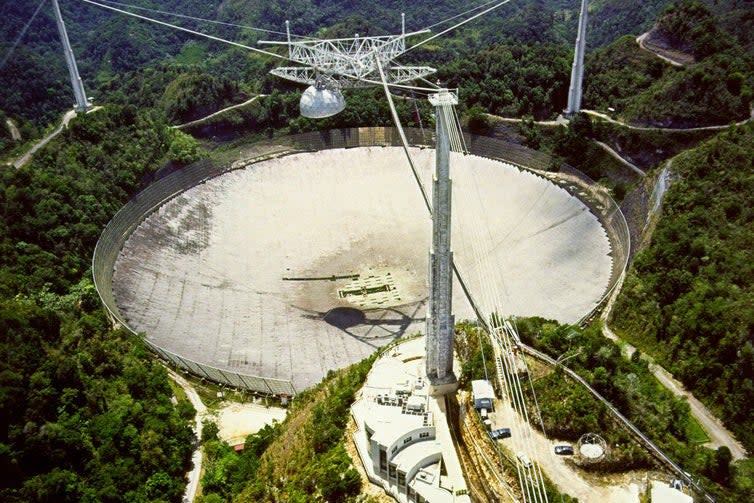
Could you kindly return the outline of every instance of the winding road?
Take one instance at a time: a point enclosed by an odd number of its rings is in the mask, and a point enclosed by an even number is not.
[[[669,63],[674,66],[681,67],[686,63],[671,58],[665,55],[653,50],[647,46],[645,42],[650,32],[647,32],[640,35],[635,39],[640,48],[646,51],[651,53]]]

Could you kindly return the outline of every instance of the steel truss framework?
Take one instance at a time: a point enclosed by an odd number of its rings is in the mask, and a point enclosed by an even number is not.
[[[388,82],[394,84],[412,81],[434,73],[434,68],[423,66],[402,66],[392,61],[406,51],[406,39],[411,36],[427,33],[428,29],[414,32],[383,36],[361,37],[321,40],[298,40],[292,41],[289,34],[287,42],[264,41],[258,43],[268,45],[287,45],[289,54],[287,59],[306,66],[296,67],[280,67],[273,69],[270,73],[285,79],[314,86],[320,76],[328,77],[337,83],[342,88],[368,87],[382,82],[376,60],[379,60]]]

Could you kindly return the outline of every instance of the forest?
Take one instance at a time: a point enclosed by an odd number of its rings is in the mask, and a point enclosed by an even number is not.
[[[124,201],[141,186],[143,176],[164,162],[174,134],[161,117],[129,107],[109,106],[93,115],[75,119],[59,140],[23,169],[0,169],[0,322],[0,478],[0,500],[11,502],[179,501],[183,493],[194,437],[189,421],[195,416],[192,406],[174,406],[165,368],[125,330],[112,330],[88,273],[92,249],[104,225]]]
[[[91,254],[100,232],[119,207],[148,183],[158,168],[179,169],[230,140],[346,126],[389,124],[391,119],[379,89],[347,91],[348,110],[323,122],[298,117],[297,104],[301,89],[266,74],[276,61],[127,18],[73,0],[60,2],[86,88],[101,109],[78,117],[22,170],[0,166],[0,282],[0,500],[12,502],[72,501],[180,501],[194,443],[190,424],[195,412],[183,402],[174,405],[164,369],[135,338],[110,327],[89,277]],[[645,353],[653,355],[721,417],[750,451],[754,449],[750,404],[754,398],[754,345],[752,189],[754,126],[735,127],[672,160],[673,182],[650,242],[636,256],[615,309],[615,330]],[[653,0],[636,5],[618,0],[604,0],[591,6],[584,106],[604,111],[614,107],[616,117],[637,125],[690,126],[725,124],[748,117],[754,85],[754,17],[747,0],[665,2]],[[546,138],[537,130],[533,119],[553,119],[565,106],[577,9],[576,2],[524,0],[408,54],[405,62],[437,66],[437,78],[460,89],[462,108],[484,130],[492,124],[486,114],[527,118],[521,127],[526,143],[554,152],[557,160],[588,168],[599,158],[592,138],[611,138],[646,161],[649,170],[655,157],[641,150],[673,150],[658,136],[631,136],[581,116]],[[330,377],[293,403],[311,415],[300,428],[272,426],[247,440],[247,450],[238,455],[208,431],[203,440],[209,458],[203,501],[268,501],[283,493],[289,501],[355,501],[358,483],[341,443],[347,406],[369,367],[368,361]],[[655,436],[655,440],[709,481],[724,501],[754,499],[754,469],[749,462],[726,464],[726,453],[699,448],[686,406],[652,384],[643,361],[626,360],[592,328],[576,333],[592,356],[577,359],[579,372]],[[15,141],[2,126],[0,158],[10,160],[50,129],[73,101],[52,14],[43,8],[14,50],[13,44],[38,3],[31,0],[0,3],[0,87],[0,122],[15,121],[23,139]],[[296,33],[329,36],[396,32],[401,24],[397,2],[290,0],[270,2],[165,0],[158,7],[223,22],[280,30],[289,18]],[[603,411],[573,415],[588,399],[553,376],[536,390],[547,398],[546,424],[568,439],[589,426],[607,424]],[[653,27],[694,55],[696,62],[679,69],[637,48],[635,36]],[[446,0],[406,9],[408,29],[422,28],[469,8],[462,0]],[[538,319],[521,325],[527,340],[544,351],[561,354],[565,328]],[[429,125],[430,109],[405,94],[396,101],[404,126]],[[183,133],[171,127],[261,94],[270,96]],[[211,33],[250,44],[274,35],[226,25],[213,25]],[[308,469],[281,479],[280,462],[317,461]],[[465,380],[479,372],[480,354],[466,347]],[[641,454],[628,450],[623,459],[637,467],[648,463]],[[164,18],[190,28],[208,28],[197,20]],[[691,136],[677,145],[692,146],[702,137]],[[135,0],[131,4],[154,9],[155,2]],[[567,397],[569,405],[560,407],[553,397]],[[605,174],[592,165],[595,180]],[[286,449],[295,440],[302,450]]]

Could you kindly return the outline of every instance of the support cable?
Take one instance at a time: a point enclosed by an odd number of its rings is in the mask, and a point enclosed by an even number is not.
[[[257,48],[204,33],[186,28],[176,25],[137,14],[90,0],[80,0],[80,1],[109,10],[172,28],[192,34],[245,49],[250,50],[254,52],[281,59],[288,60],[288,58],[279,54]]]
[[[416,48],[457,28],[505,4],[509,3],[510,0],[504,0],[478,13],[471,17],[421,41],[405,50],[403,53],[404,54]]]
[[[108,0],[100,0],[102,3],[137,10],[149,12],[186,19],[214,24],[232,27],[278,35],[287,35],[287,33],[278,31],[255,27],[239,24],[213,20],[192,16],[166,11],[154,9]],[[314,38],[300,35],[291,34],[292,37],[310,39]]]
[[[483,8],[498,1],[499,0],[493,0],[486,2],[469,9],[465,11],[455,15],[426,27],[426,29],[430,30],[433,28],[446,23],[453,20],[466,15],[470,13]]]
[[[3,68],[28,30],[31,24],[34,20],[40,11],[42,6],[48,0],[41,0],[35,11],[24,26],[19,34],[6,54],[0,62],[0,71]]]
[[[402,126],[387,83],[378,54],[375,51],[374,57],[382,82],[383,87],[391,112],[402,142],[403,148],[415,179],[418,185],[425,204],[431,216],[432,213],[432,207],[428,196],[409,151],[409,145]]]

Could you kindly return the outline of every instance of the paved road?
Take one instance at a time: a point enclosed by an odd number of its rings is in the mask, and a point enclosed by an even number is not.
[[[170,378],[174,380],[186,393],[189,400],[197,411],[194,428],[196,436],[197,446],[192,456],[193,467],[188,476],[188,483],[182,501],[185,503],[192,503],[196,495],[200,479],[202,464],[202,449],[200,441],[202,430],[202,422],[208,410],[192,385],[179,374],[168,368],[167,370]]]
[[[732,433],[723,426],[719,419],[715,416],[678,381],[665,369],[656,363],[647,355],[641,357],[649,362],[649,369],[657,379],[661,383],[677,397],[686,398],[692,414],[704,429],[711,440],[704,445],[714,449],[724,445],[729,448],[734,459],[738,460],[746,458],[746,451],[742,444],[736,440]],[[624,354],[629,359],[637,349],[617,337],[606,323],[603,328],[603,334],[609,338],[621,342]]]
[[[724,445],[729,448],[734,459],[738,460],[746,457],[746,451],[741,444],[703,404],[684,388],[682,384],[673,378],[671,374],[661,366],[656,364],[648,355],[641,355],[650,362],[649,368],[658,381],[677,396],[686,398],[693,416],[702,426],[710,438],[709,447],[716,448]],[[633,346],[620,339],[610,328],[607,321],[613,308],[614,303],[620,291],[625,277],[625,272],[619,280],[601,316],[603,324],[603,334],[608,338],[621,343],[625,357],[630,358],[636,350]]]
[[[603,403],[614,417],[623,424],[659,459],[675,472],[677,477],[684,479],[695,491],[704,496],[707,501],[714,503],[714,498],[708,493],[694,480],[685,472],[681,466],[676,463],[645,435],[615,407],[597,391],[589,385],[587,381],[574,371],[566,366],[560,365],[564,372],[565,372],[588,390],[592,395]],[[521,349],[527,353],[554,366],[558,364],[554,359],[543,353],[531,347],[521,344]]]
[[[678,381],[666,370],[658,365],[651,363],[649,367],[652,372],[659,381],[667,388],[677,396],[681,397],[685,397],[688,401],[692,414],[700,423],[708,434],[711,440],[708,444],[711,447],[716,448],[723,445],[727,446],[730,450],[734,460],[738,460],[746,458],[746,450],[707,408],[689,392],[685,390],[682,384]]]

